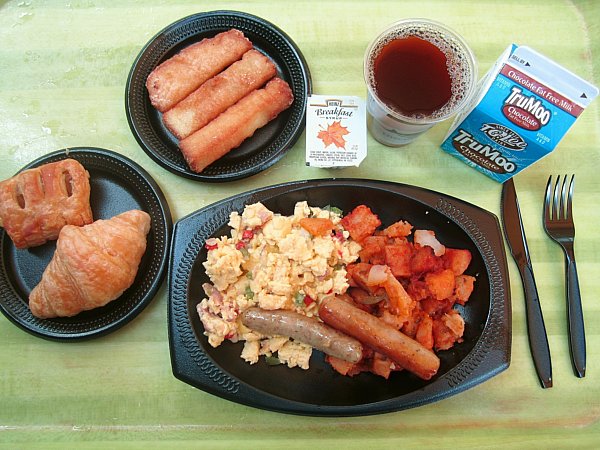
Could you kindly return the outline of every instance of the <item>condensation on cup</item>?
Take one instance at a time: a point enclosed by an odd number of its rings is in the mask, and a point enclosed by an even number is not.
[[[368,91],[367,100],[368,130],[375,139],[386,146],[399,147],[411,142],[434,125],[447,119],[466,106],[474,96],[477,79],[477,69],[475,57],[464,39],[443,24],[426,19],[404,19],[393,24],[376,37],[366,50],[364,62],[364,75]]]

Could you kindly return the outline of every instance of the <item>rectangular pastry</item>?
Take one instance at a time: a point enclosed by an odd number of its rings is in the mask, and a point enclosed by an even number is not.
[[[90,193],[89,172],[75,159],[66,159],[61,161],[46,164],[36,168],[26,170],[9,179],[0,182],[0,224],[5,230],[17,248],[21,249],[40,245],[50,240],[55,240],[63,226],[68,224],[80,226],[91,223],[93,219],[90,204]]]
[[[290,87],[284,80],[274,77],[264,88],[256,90],[250,93],[206,125],[180,142],[180,148],[190,168],[195,172],[200,173],[209,165],[226,154],[233,149],[241,145],[244,140],[253,135],[256,130],[264,126],[292,104],[294,98]]]
[[[208,38],[187,47],[155,68],[150,74],[147,79],[146,85],[152,105],[161,112],[167,111],[206,81],[242,57],[245,52],[252,48],[252,43],[238,30],[233,29],[218,34],[212,38]]]
[[[277,70],[273,62],[257,50],[252,49],[245,53],[241,60],[234,63],[222,72],[207,81],[179,103],[163,115],[163,120],[168,129],[179,139],[183,139],[204,126],[239,100],[254,90],[260,88],[270,79],[276,75]]]

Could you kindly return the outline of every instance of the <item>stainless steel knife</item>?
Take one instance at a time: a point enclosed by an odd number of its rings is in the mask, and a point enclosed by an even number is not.
[[[525,298],[528,333],[530,348],[536,370],[543,388],[552,387],[552,371],[551,358],[546,331],[529,253],[516,192],[512,178],[503,184],[501,205],[504,230],[511,252],[518,266],[523,285]]]

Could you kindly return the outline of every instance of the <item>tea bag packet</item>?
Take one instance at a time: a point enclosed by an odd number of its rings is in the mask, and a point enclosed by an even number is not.
[[[325,168],[359,166],[367,154],[366,116],[365,103],[361,98],[353,96],[339,96],[311,95],[308,100],[306,126],[306,166]]]
[[[471,166],[499,182],[503,182],[552,152],[582,112],[598,94],[597,88],[559,65],[528,47],[512,44],[501,56],[480,82],[474,103],[463,113],[457,116],[441,146],[443,150],[455,156]]]

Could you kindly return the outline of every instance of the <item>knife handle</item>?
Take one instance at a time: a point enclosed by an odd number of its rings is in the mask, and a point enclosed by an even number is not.
[[[542,386],[544,388],[552,387],[552,369],[550,351],[544,322],[534,277],[531,267],[527,265],[522,267],[520,271],[524,289],[527,321],[528,333],[530,348],[536,370]]]

